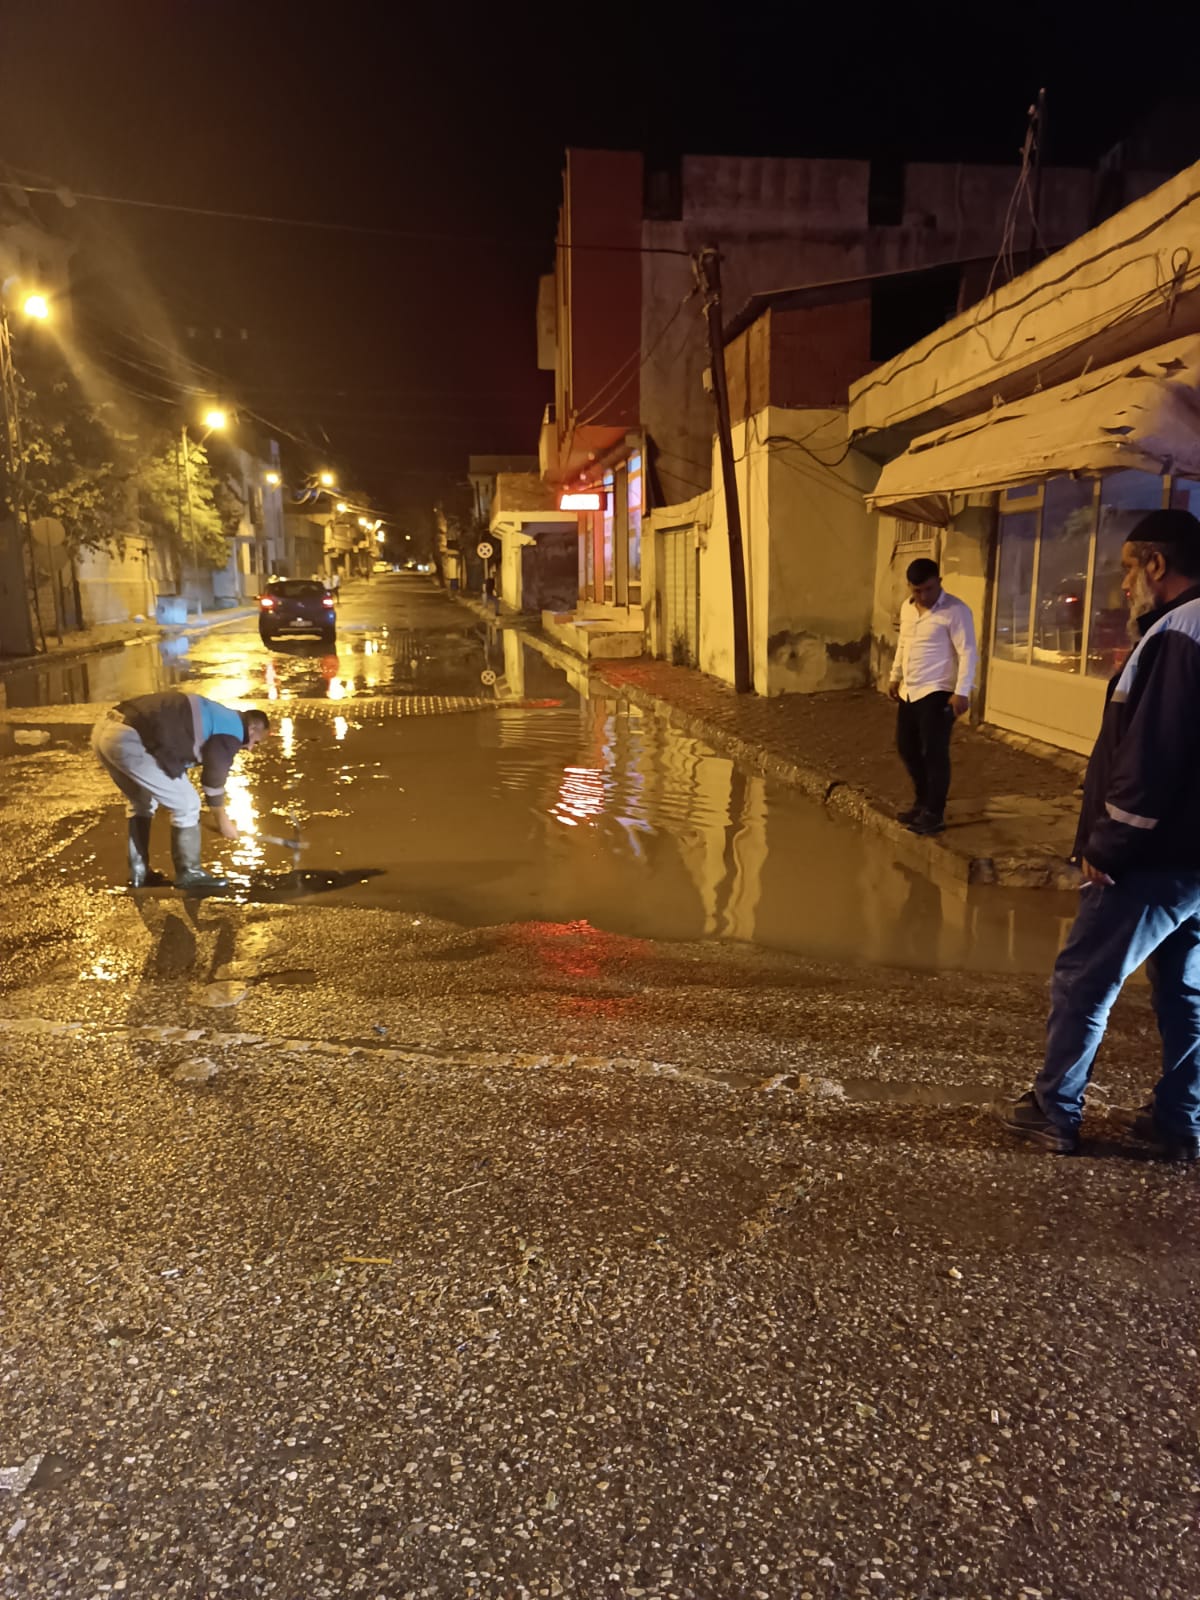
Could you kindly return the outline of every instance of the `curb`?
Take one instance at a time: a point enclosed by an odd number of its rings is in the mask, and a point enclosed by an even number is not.
[[[154,625],[152,630],[117,638],[75,645],[54,646],[43,653],[18,657],[0,658],[0,678],[8,673],[33,668],[42,668],[92,655],[107,653],[134,645],[202,634],[232,623],[253,617],[257,613],[252,609],[243,607],[229,612],[215,614],[211,620],[176,626]]]
[[[1076,887],[1079,878],[1065,858],[967,855],[953,850],[939,838],[918,839],[866,793],[830,773],[772,753],[708,720],[704,715],[688,711],[635,684],[610,682],[598,668],[595,676],[609,688],[645,710],[653,711],[681,730],[708,743],[754,771],[796,788],[828,809],[890,840],[903,859],[934,877],[958,882],[964,886],[991,886],[1015,889],[1064,889]]]

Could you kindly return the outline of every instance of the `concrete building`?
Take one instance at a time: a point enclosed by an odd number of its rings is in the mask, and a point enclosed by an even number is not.
[[[704,381],[709,358],[692,256],[711,244],[721,253],[725,315],[777,290],[870,281],[868,331],[860,373],[982,294],[999,257],[1017,169],[829,160],[686,156],[671,170],[648,170],[639,153],[570,149],[566,155],[554,273],[541,280],[538,299],[538,363],[555,374],[555,399],[543,419],[539,448],[540,472],[553,485],[598,496],[598,508],[580,512],[579,595],[573,619],[589,630],[567,640],[582,647],[605,622],[614,634],[638,635],[646,625],[641,525],[650,511],[684,502],[711,485],[712,402]],[[1047,169],[1043,175],[1043,239],[1061,244],[1087,230],[1096,198],[1092,174],[1078,169]],[[1017,251],[1030,247],[1022,226],[1011,237]],[[898,283],[912,269],[921,269],[899,293]],[[1136,187],[1139,175],[1123,174],[1122,182]]]
[[[497,575],[496,590],[500,610],[510,613],[555,614],[571,609],[578,590],[577,559],[577,519],[573,513],[557,510],[557,493],[534,473],[497,473],[492,492],[489,531],[498,555],[490,565]]]
[[[1172,504],[1200,511],[1200,170],[1197,163],[852,384],[848,425],[857,450],[882,468],[868,503],[881,511],[871,627],[873,671],[882,680],[892,657],[901,569],[915,554],[930,554],[942,564],[948,588],[973,605],[983,660],[976,712],[992,724],[1063,748],[1087,751],[1099,726],[1107,680],[1128,649],[1126,609],[1120,586],[1120,548],[1130,529],[1145,511]]]
[[[734,326],[725,353],[742,532],[753,689],[760,694],[833,690],[866,683],[870,656],[869,608],[876,554],[876,520],[863,501],[876,476],[871,463],[849,448],[843,399],[849,379],[866,366],[871,318],[869,283],[836,292],[803,289],[766,298]],[[730,544],[719,453],[711,442],[714,488],[683,503],[651,512],[644,541],[647,644],[652,654],[734,681]]]

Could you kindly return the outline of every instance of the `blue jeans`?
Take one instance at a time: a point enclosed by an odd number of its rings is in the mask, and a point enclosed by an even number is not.
[[[1080,909],[1053,972],[1045,1063],[1034,1084],[1035,1099],[1047,1117],[1066,1128],[1077,1128],[1082,1116],[1084,1095],[1109,1014],[1124,982],[1143,962],[1148,962],[1155,1011],[1162,1040],[1162,1074],[1154,1093],[1155,1117],[1165,1131],[1182,1135],[1200,1133],[1200,871],[1132,871],[1111,887],[1090,886],[1082,891]]]

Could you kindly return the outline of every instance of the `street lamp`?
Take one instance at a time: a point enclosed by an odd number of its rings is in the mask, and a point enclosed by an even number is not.
[[[378,530],[375,535],[376,540],[381,544],[385,542],[386,533],[382,530]]]
[[[322,488],[329,489],[335,487],[335,477],[333,473],[327,470],[319,472],[319,482]]]
[[[4,427],[4,451],[7,497],[20,534],[24,537],[33,574],[33,600],[43,647],[45,643],[41,624],[33,543],[33,533],[26,504],[24,455],[20,423],[18,386],[12,355],[12,347],[3,282],[0,282],[0,411]],[[50,309],[47,296],[31,291],[21,300],[21,309],[28,319],[43,321],[49,319]],[[55,604],[59,643],[62,639],[59,590],[55,585]]]
[[[342,514],[346,513],[348,511],[348,507],[347,503],[343,501],[336,502],[336,509],[337,513]]]
[[[272,487],[279,487],[281,483],[281,478],[279,473],[272,471],[268,471],[265,475],[265,482]]]
[[[203,615],[199,576],[197,545],[192,504],[192,494],[188,424],[185,418],[181,426],[181,456],[183,471],[184,498],[186,506],[189,544],[191,548],[193,571],[196,579],[197,591],[196,615]],[[203,419],[207,430],[200,442],[201,448],[212,432],[226,428],[228,417],[224,410],[214,407],[206,412]]]

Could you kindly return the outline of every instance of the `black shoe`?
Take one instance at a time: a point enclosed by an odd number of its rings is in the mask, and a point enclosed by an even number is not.
[[[908,809],[901,811],[896,814],[896,820],[907,827],[913,823],[922,815],[924,808],[919,805],[915,805]]]
[[[1155,1114],[1154,1105],[1150,1103],[1134,1111],[1118,1108],[1113,1114],[1112,1120],[1134,1139],[1152,1146],[1169,1161],[1194,1162],[1200,1160],[1200,1133],[1178,1133],[1164,1129],[1159,1123]]]
[[[1030,1091],[1011,1104],[1000,1104],[995,1109],[995,1113],[1002,1126],[1008,1131],[1055,1154],[1068,1155],[1075,1154],[1079,1147],[1078,1133],[1052,1121],[1043,1111]]]
[[[930,836],[938,834],[944,830],[945,824],[943,816],[932,812],[926,809],[921,809],[915,818],[907,824],[909,831],[918,836]]]

